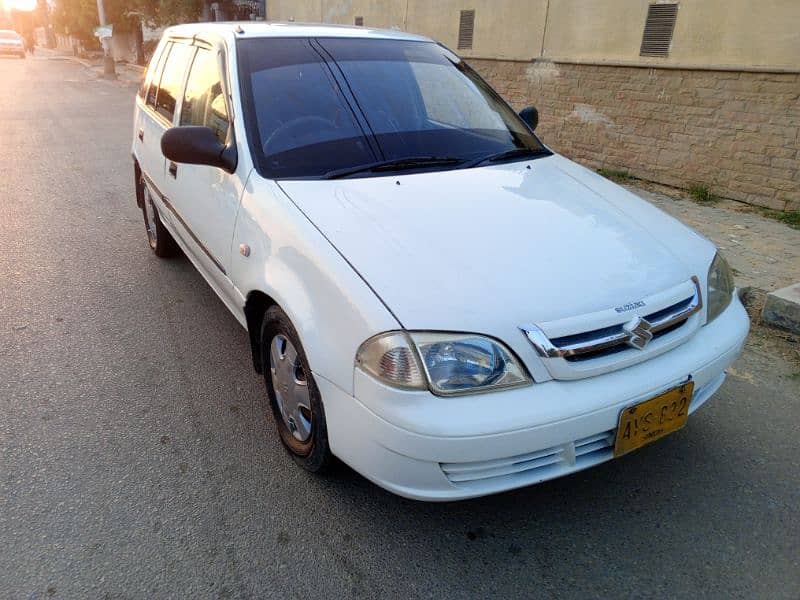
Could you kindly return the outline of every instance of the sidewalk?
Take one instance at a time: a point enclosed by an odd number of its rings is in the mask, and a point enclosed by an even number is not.
[[[50,49],[38,46],[35,49],[34,58],[44,58],[50,60],[68,60],[76,62],[93,71],[99,77],[103,77],[103,63],[102,56],[84,58],[76,57],[69,50]],[[134,83],[138,84],[143,76],[145,69],[137,65],[121,62],[117,62],[115,66],[116,68],[117,80],[124,82]]]

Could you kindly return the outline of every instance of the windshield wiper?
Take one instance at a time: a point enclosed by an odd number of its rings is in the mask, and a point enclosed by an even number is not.
[[[342,178],[359,173],[370,172],[377,172],[409,170],[422,167],[437,166],[446,166],[457,165],[465,162],[465,159],[455,157],[437,156],[416,156],[375,162],[373,163],[333,170],[326,173],[321,177],[324,179],[333,179]]]
[[[527,157],[532,158],[537,157],[548,156],[552,153],[543,149],[517,148],[511,149],[481,157],[465,165],[464,168],[468,168],[480,166],[486,164],[519,158]]]

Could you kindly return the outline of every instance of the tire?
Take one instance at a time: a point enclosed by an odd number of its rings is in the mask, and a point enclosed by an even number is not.
[[[137,198],[141,198],[142,202],[142,212],[149,246],[155,255],[160,258],[168,258],[176,255],[178,248],[173,238],[161,221],[157,208],[154,203],[149,188],[144,183],[140,176],[137,180]]]
[[[261,329],[261,359],[269,403],[282,443],[295,462],[309,472],[318,473],[325,471],[331,465],[332,457],[327,436],[327,428],[322,400],[314,379],[301,343],[294,327],[285,313],[277,305],[266,310]]]

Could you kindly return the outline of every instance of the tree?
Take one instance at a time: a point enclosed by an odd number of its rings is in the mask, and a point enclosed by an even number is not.
[[[57,29],[64,33],[74,36],[86,44],[98,41],[93,37],[93,30],[98,24],[98,20],[96,0],[57,0],[53,14],[53,20]]]
[[[204,7],[204,0],[105,0],[106,21],[113,25],[115,30],[122,32],[135,31],[135,27],[139,26],[143,23],[155,27],[165,26],[181,23],[198,21]],[[56,0],[54,19],[56,25],[62,32],[71,34],[85,42],[94,41],[93,30],[98,24],[96,0]],[[233,4],[233,0],[223,0],[220,4],[224,6]]]

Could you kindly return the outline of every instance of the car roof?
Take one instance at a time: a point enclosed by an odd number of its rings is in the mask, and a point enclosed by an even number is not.
[[[299,37],[303,38],[324,37],[388,39],[431,42],[430,38],[396,30],[376,29],[364,27],[311,23],[250,21],[234,21],[232,22],[218,22],[183,24],[166,28],[164,36],[191,37],[205,33],[214,33],[228,39],[237,38],[241,39],[261,37]]]

